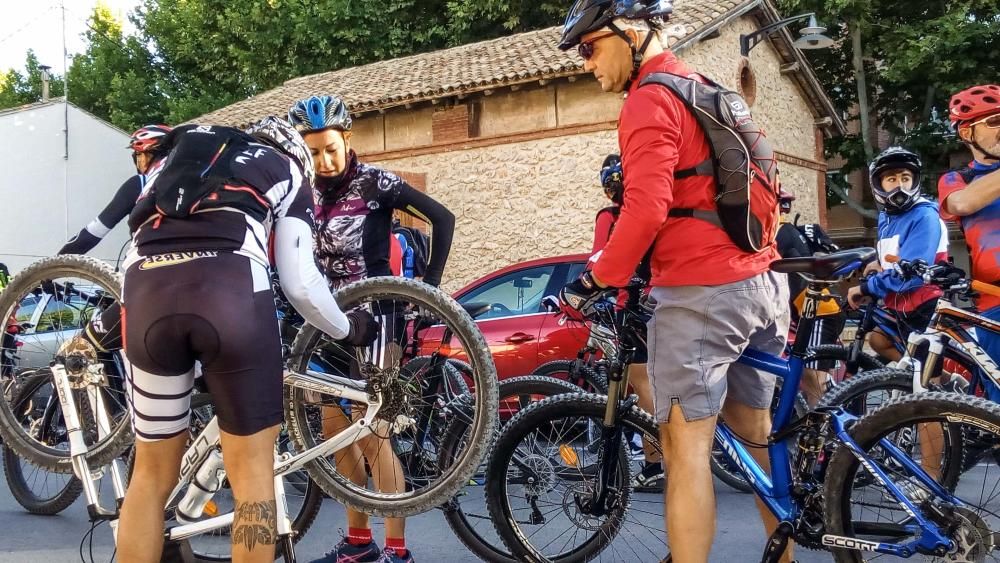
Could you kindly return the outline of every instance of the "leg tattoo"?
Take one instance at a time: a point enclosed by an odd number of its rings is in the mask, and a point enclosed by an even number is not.
[[[232,529],[232,541],[234,545],[241,544],[249,551],[253,551],[257,545],[275,545],[277,540],[276,523],[276,500],[254,502],[236,502],[234,521]]]

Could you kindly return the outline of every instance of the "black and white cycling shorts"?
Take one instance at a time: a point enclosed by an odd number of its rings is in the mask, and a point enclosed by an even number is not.
[[[193,386],[195,362],[201,361],[205,382],[212,395],[221,430],[234,435],[250,435],[282,422],[282,355],[275,306],[267,267],[242,255],[222,252],[200,251],[139,257],[126,269],[123,302],[123,330],[126,355],[131,364],[128,379],[133,424],[138,439],[152,441],[174,437],[186,431],[189,424],[190,394]]]

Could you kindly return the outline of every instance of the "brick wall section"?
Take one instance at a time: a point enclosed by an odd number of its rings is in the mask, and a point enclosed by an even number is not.
[[[442,284],[447,291],[457,290],[466,283],[501,267],[521,261],[543,257],[586,252],[591,248],[596,212],[608,204],[599,187],[598,174],[604,155],[617,150],[616,131],[598,132],[372,162],[390,169],[426,174],[427,193],[449,208],[456,216],[455,237]]]
[[[411,172],[396,170],[390,170],[414,188],[422,192],[427,192],[427,173],[421,173]],[[408,227],[415,227],[428,232],[428,225],[423,221],[415,218],[410,214],[397,211],[396,215],[400,220],[401,225]]]
[[[469,104],[460,104],[449,108],[440,108],[435,111],[432,118],[432,137],[434,143],[460,141],[468,139],[473,135],[473,129]]]

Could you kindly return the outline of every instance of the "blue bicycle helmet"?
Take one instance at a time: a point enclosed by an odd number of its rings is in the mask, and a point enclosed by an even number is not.
[[[577,0],[570,10],[565,21],[561,38],[559,44],[560,49],[567,50],[578,45],[582,36],[608,25],[616,18],[647,20],[658,19],[662,21],[668,20],[673,10],[673,0]]]
[[[615,203],[621,205],[623,202],[623,194],[624,190],[622,166],[620,156],[616,154],[606,156],[600,172],[600,180],[606,196]]]
[[[341,131],[350,131],[352,126],[352,120],[346,104],[339,97],[328,95],[322,96],[313,96],[309,98],[300,100],[289,109],[288,120],[298,131],[303,132],[317,131],[331,128]]]

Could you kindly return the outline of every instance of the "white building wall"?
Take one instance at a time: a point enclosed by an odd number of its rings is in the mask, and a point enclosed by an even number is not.
[[[64,103],[53,103],[0,114],[0,244],[0,260],[14,273],[39,258],[54,255],[70,236],[74,235],[98,214],[111,199],[118,188],[135,170],[127,150],[128,135],[105,122],[70,105],[68,158],[66,158]],[[129,235],[124,220],[89,254],[113,263]]]

